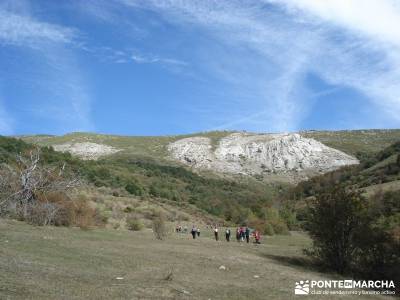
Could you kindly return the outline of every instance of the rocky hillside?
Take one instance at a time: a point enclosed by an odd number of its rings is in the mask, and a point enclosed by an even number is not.
[[[53,146],[54,150],[62,152],[68,152],[85,160],[95,160],[101,157],[110,155],[118,152],[119,150],[111,146],[100,144],[88,142],[84,142],[80,143],[72,143],[58,144]]]
[[[70,152],[74,155],[86,159],[113,159],[118,157],[129,158],[142,158],[147,157],[162,163],[187,165],[197,170],[213,170],[227,174],[250,174],[254,176],[268,178],[272,180],[297,182],[311,176],[331,170],[344,165],[357,163],[357,159],[363,161],[372,157],[378,152],[400,140],[400,130],[392,129],[388,130],[355,130],[333,131],[305,131],[298,134],[259,134],[238,132],[220,131],[197,133],[189,135],[165,136],[123,136],[86,133],[73,133],[62,136],[39,135],[19,137],[25,141],[43,146],[52,146],[57,150]]]
[[[346,165],[359,164],[358,159],[336,149],[327,146],[311,138],[306,138],[298,134],[265,134],[233,133],[221,139],[217,145],[213,147],[211,139],[207,137],[194,137],[184,138],[169,144],[168,148],[173,158],[183,163],[198,169],[206,169],[224,173],[251,175],[261,174],[267,176],[272,174],[299,175],[305,177],[310,175],[324,173]]]

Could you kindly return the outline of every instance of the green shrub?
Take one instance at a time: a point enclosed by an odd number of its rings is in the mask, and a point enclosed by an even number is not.
[[[132,213],[134,210],[132,207],[128,206],[126,207],[125,207],[123,211],[126,213]]]
[[[286,235],[290,234],[289,233],[288,227],[287,227],[286,223],[282,220],[274,220],[270,223],[272,226],[275,234]]]
[[[96,210],[95,218],[96,224],[96,225],[103,226],[107,224],[110,216],[110,212],[104,211],[97,209]]]
[[[160,211],[157,211],[154,217],[152,226],[153,232],[156,238],[157,239],[161,240],[166,238],[167,234],[167,230],[165,222],[166,218],[164,213]]]
[[[331,190],[318,195],[309,207],[309,218],[307,221],[307,228],[313,241],[313,252],[318,259],[341,274],[350,270],[354,258],[353,254],[357,251],[357,246],[355,239],[357,234],[363,227],[363,214],[365,213],[366,201],[358,191],[349,191],[338,185],[331,188]]]
[[[263,233],[266,235],[273,236],[275,233],[273,226],[269,223],[267,223],[269,222],[265,223]]]
[[[297,218],[297,214],[295,209],[294,206],[289,203],[285,203],[281,208],[279,211],[280,218],[284,221],[287,226],[287,229],[294,230],[298,229],[299,228],[299,224]]]
[[[131,215],[126,218],[126,225],[128,230],[134,231],[138,231],[142,230],[144,226],[142,222],[134,215]]]
[[[372,196],[368,204],[368,212],[364,218],[364,225],[356,237],[356,243],[359,249],[356,253],[354,267],[356,273],[360,276],[371,279],[389,278],[399,283],[400,277],[400,193],[389,191],[384,193],[378,192]]]
[[[129,193],[133,195],[137,195],[138,196],[142,195],[142,188],[137,184],[133,182],[129,182],[125,187],[125,190]]]

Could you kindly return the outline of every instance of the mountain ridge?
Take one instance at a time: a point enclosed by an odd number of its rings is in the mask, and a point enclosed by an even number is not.
[[[25,141],[43,146],[63,147],[68,144],[73,148],[75,144],[90,143],[101,145],[115,149],[110,155],[100,156],[97,158],[105,159],[119,157],[150,157],[153,159],[174,164],[188,165],[172,158],[169,149],[170,145],[180,140],[187,138],[204,138],[210,140],[209,146],[212,151],[216,150],[221,140],[231,135],[250,135],[256,137],[262,137],[269,134],[253,133],[242,131],[212,131],[181,135],[155,136],[126,136],[90,133],[72,133],[61,136],[38,135],[30,136],[20,136],[19,138]],[[372,129],[370,130],[357,130],[323,131],[312,130],[306,131],[300,131],[298,134],[305,139],[312,139],[328,147],[333,148],[361,161],[370,157],[375,153],[383,149],[393,143],[400,140],[400,129]],[[282,177],[275,174],[269,178],[278,177],[278,181],[282,181]],[[303,175],[298,178],[295,178],[295,182],[304,179]],[[288,178],[283,178],[284,182]],[[198,169],[200,172],[205,170]],[[270,134],[272,136],[277,134]]]

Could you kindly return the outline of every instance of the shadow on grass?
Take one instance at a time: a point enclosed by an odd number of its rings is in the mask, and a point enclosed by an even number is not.
[[[282,265],[293,267],[298,269],[310,271],[325,272],[330,271],[320,263],[312,259],[307,257],[291,256],[286,256],[270,254],[261,254],[262,257],[275,261]]]

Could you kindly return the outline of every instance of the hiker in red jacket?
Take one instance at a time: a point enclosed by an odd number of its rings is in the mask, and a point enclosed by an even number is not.
[[[240,227],[240,241],[243,242],[245,238],[245,231],[243,227]]]
[[[255,242],[256,244],[260,244],[260,233],[257,229],[254,233]]]

